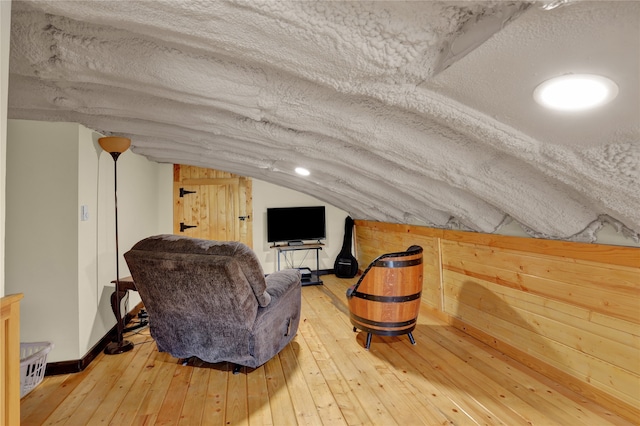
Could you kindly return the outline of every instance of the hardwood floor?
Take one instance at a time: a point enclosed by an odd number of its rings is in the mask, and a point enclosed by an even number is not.
[[[581,425],[598,426],[631,424],[601,407],[556,384],[470,337],[422,312],[414,336],[418,345],[412,346],[407,337],[373,337],[370,352],[363,348],[365,333],[352,333],[344,293],[351,281],[323,275],[324,285],[303,287],[302,318],[297,336],[280,354],[257,370],[243,368],[241,374],[233,375],[228,364],[211,365],[197,362],[183,367],[178,360],[158,351],[146,328],[126,338],[136,343],[132,352],[111,356],[100,355],[81,373],[48,377],[21,401],[22,425],[58,424],[85,425],[107,424],[126,425],[202,424],[207,425],[385,425]]]

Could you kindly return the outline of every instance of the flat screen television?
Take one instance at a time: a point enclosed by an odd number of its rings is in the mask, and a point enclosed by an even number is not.
[[[325,215],[325,206],[312,206],[308,207],[289,207],[267,208],[267,241],[271,243],[300,243],[306,240],[314,240],[319,241],[326,238]]]

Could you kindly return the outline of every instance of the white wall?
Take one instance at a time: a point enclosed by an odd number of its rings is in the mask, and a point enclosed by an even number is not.
[[[344,232],[345,219],[348,213],[313,197],[299,192],[254,179],[252,183],[253,193],[253,248],[262,264],[266,274],[277,270],[277,252],[267,243],[266,224],[266,210],[270,207],[284,207],[325,205],[326,209],[326,226],[327,236],[323,249],[320,253],[320,269],[333,269],[334,262],[342,247]],[[298,251],[293,259],[295,267],[306,266],[315,270],[315,252]],[[284,263],[281,257],[281,267],[284,268]]]
[[[99,263],[95,255],[99,240],[96,225],[99,218],[98,203],[98,192],[100,185],[97,172],[101,150],[96,141],[99,135],[84,127],[75,125],[78,132],[78,149],[79,155],[77,180],[78,196],[77,202],[74,206],[77,217],[78,235],[77,245],[78,249],[77,283],[78,303],[78,315],[76,320],[79,325],[78,336],[79,334],[78,352],[82,354],[82,348],[91,347],[91,342],[95,343],[102,336],[91,336],[90,330],[97,320],[102,319],[104,312],[108,312],[108,300],[102,297],[101,287],[103,286],[98,273]],[[80,208],[83,204],[88,209],[88,220],[84,221],[80,220]],[[112,321],[101,321],[98,328],[107,329]],[[51,123],[43,123],[43,128],[49,128]],[[93,321],[84,321],[88,318],[93,318]],[[102,187],[108,186],[103,182]]]
[[[78,125],[67,123],[42,123],[8,120],[7,147],[5,287],[8,293],[25,293],[21,305],[21,341],[54,341],[63,359],[78,359],[78,296],[77,287],[78,231],[76,211],[78,196],[77,182],[78,164]]]
[[[10,44],[11,1],[0,1],[0,297],[5,295],[4,263],[5,243],[5,209],[6,157],[7,109],[8,93],[8,72]]]
[[[102,151],[97,142],[100,135],[77,124],[9,120],[7,144],[7,201],[5,266],[6,292],[11,293],[21,292],[25,294],[21,307],[21,341],[52,341],[56,346],[47,359],[51,362],[81,358],[116,324],[110,305],[110,296],[114,289],[115,261],[114,162],[110,155]],[[172,211],[170,196],[162,199],[158,196],[163,190],[171,194],[171,186],[161,188],[162,184],[171,181],[173,167],[152,162],[128,150],[118,160],[118,197],[120,268],[121,277],[129,274],[122,254],[140,239],[153,234],[171,232],[172,220],[165,212]],[[80,221],[80,207],[86,205],[90,214],[87,221]],[[140,300],[134,292],[129,304],[131,308]]]

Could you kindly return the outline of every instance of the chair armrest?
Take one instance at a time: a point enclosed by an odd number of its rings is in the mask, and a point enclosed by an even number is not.
[[[355,284],[351,286],[346,290],[346,296],[347,298],[351,298],[355,292],[356,290],[356,286]]]
[[[265,278],[267,286],[266,290],[273,298],[277,298],[288,291],[292,286],[301,285],[301,275],[299,270],[295,269],[289,269],[285,270],[279,271],[270,274]]]

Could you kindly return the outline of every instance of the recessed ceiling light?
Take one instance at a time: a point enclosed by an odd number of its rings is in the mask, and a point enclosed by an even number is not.
[[[310,171],[304,168],[300,167],[296,167],[295,170],[296,173],[303,176],[307,176],[310,175]]]
[[[603,76],[587,74],[570,74],[550,79],[540,84],[534,91],[534,98],[540,105],[552,109],[564,111],[580,111],[597,107],[606,104],[615,98],[618,93],[618,86],[611,80]]]

